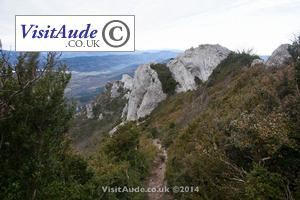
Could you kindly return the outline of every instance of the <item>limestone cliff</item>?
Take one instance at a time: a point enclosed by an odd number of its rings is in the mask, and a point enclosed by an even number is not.
[[[158,75],[155,70],[151,69],[150,64],[144,64],[139,66],[135,72],[132,89],[129,95],[127,110],[127,115],[126,119],[130,121],[139,119],[149,115],[158,104],[168,96],[162,91],[162,86],[160,80],[158,79]]]
[[[203,45],[200,45],[196,48],[192,48],[185,51],[183,54],[172,60],[167,64],[168,67],[172,73],[174,78],[179,84],[176,90],[178,92],[182,92],[190,90],[194,90],[196,87],[195,77],[199,78],[201,81],[205,82],[208,78],[214,69],[221,61],[227,57],[230,52],[228,49],[219,45],[214,45],[207,44]]]

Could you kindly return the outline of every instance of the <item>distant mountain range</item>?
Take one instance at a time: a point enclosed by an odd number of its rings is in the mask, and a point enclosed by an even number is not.
[[[68,97],[76,100],[81,105],[87,103],[102,91],[104,85],[109,81],[120,79],[121,75],[125,73],[132,75],[139,64],[154,62],[165,62],[171,58],[175,57],[182,51],[178,50],[154,50],[140,51],[138,50],[134,52],[63,52],[60,58],[63,63],[67,64],[68,68],[72,73],[72,78],[65,92]],[[16,63],[18,52],[10,51],[4,51],[8,56],[11,63]],[[45,56],[47,52],[42,52],[41,55]]]
[[[271,56],[267,55],[260,55],[260,58],[264,60],[264,61],[268,61],[266,60]]]
[[[155,62],[161,62],[167,59],[171,58],[176,57],[179,51],[149,51],[141,52],[131,52],[119,54],[107,54],[101,55],[90,54],[93,56],[87,56],[87,53],[83,56],[71,57],[67,57],[67,58],[63,56],[62,61],[66,63],[69,67],[70,71],[88,72],[93,71],[106,71],[108,70],[113,71],[122,69],[128,67],[129,65],[134,66],[142,63]]]
[[[99,56],[116,55],[128,55],[128,54],[132,55],[136,55],[146,53],[150,53],[167,52],[182,52],[182,50],[172,49],[164,49],[160,50],[137,50],[133,52],[63,52],[62,57],[63,58],[81,57],[92,56]]]
[[[62,61],[68,65],[69,69],[72,73],[72,78],[65,92],[68,97],[76,100],[79,105],[85,104],[91,100],[96,96],[102,91],[105,84],[109,81],[116,80],[120,79],[121,75],[127,73],[125,74],[133,75],[134,72],[138,65],[145,63],[154,62],[165,62],[165,61],[175,57],[181,52],[177,50],[171,51],[162,50],[164,51],[156,51],[153,50],[149,51],[124,52],[110,53],[103,52],[81,53],[71,53],[67,52],[62,55]]]

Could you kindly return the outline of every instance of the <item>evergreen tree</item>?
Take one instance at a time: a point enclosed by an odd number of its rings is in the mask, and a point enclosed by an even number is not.
[[[5,54],[1,51],[0,66],[0,159],[0,199],[54,199],[50,196],[62,196],[58,199],[73,199],[71,194],[75,191],[79,192],[78,186],[85,184],[91,175],[87,170],[87,166],[83,160],[72,155],[69,151],[69,147],[65,133],[67,133],[69,126],[69,122],[73,114],[73,106],[67,102],[64,96],[64,90],[70,79],[70,75],[66,71],[66,66],[59,64],[55,53],[49,53],[45,61],[41,59],[38,53],[24,53],[20,54],[15,65],[12,65]]]

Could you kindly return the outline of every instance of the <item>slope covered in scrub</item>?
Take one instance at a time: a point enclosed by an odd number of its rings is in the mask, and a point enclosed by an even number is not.
[[[69,133],[72,139],[75,149],[85,155],[93,153],[98,147],[101,142],[102,137],[112,129],[116,125],[121,122],[122,111],[126,103],[124,96],[127,92],[127,90],[121,87],[118,90],[119,96],[112,98],[112,83],[108,83],[106,86],[105,91],[95,98],[91,104],[90,102],[90,113],[87,112],[87,109],[83,109],[75,118],[72,122],[72,127]]]
[[[267,69],[263,64],[250,67],[252,60],[257,57],[243,53],[235,53],[228,56],[214,71],[207,82],[194,91],[178,94],[170,97],[159,105],[143,125],[153,135],[161,138],[164,145],[168,148],[167,179],[169,186],[198,186],[200,191],[192,193],[178,193],[173,195],[178,199],[288,199],[288,195],[299,198],[299,176],[300,156],[299,135],[300,97],[295,78],[296,71],[293,64],[279,68]]]

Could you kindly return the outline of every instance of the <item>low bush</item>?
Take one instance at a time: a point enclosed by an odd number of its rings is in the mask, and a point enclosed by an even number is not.
[[[170,71],[165,64],[162,64],[158,63],[156,64],[151,64],[151,68],[157,72],[158,76],[159,79],[162,85],[163,92],[169,95],[173,95],[175,92],[176,87],[178,83],[174,80]]]

